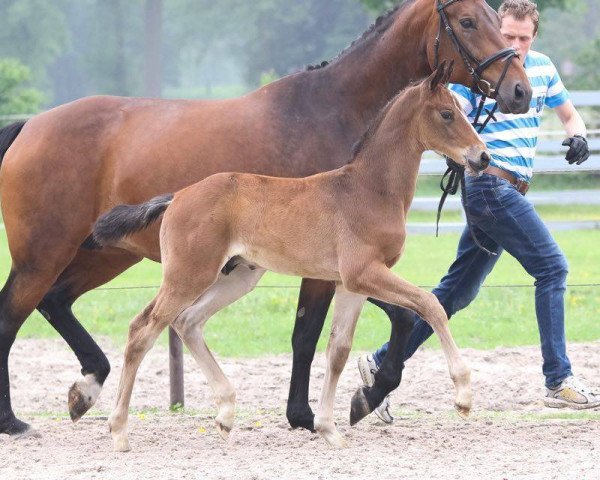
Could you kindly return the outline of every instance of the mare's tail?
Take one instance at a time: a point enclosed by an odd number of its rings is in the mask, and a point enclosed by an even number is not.
[[[173,198],[173,194],[166,194],[152,199],[145,203],[138,205],[118,205],[108,212],[104,214],[99,218],[94,226],[92,236],[96,244],[100,246],[104,246],[112,244],[131,234],[145,229],[157,220],[170,204]]]
[[[8,150],[21,131],[26,122],[24,121],[20,121],[0,129],[0,166],[5,154]]]

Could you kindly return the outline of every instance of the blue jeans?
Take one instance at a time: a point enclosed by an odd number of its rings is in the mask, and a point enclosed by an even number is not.
[[[535,280],[535,303],[543,362],[543,370],[547,387],[554,387],[571,374],[571,365],[566,353],[566,343],[564,323],[564,297],[568,267],[565,257],[529,201],[516,190],[508,181],[484,173],[481,177],[467,177],[466,188],[468,209],[474,233],[481,244],[491,251],[496,252],[499,256],[490,256],[476,246],[468,229],[464,230],[458,245],[457,257],[440,283],[433,291],[449,317],[467,306],[475,299],[483,282],[494,266],[503,250],[514,256]],[[417,316],[415,326],[407,345],[405,359],[410,358],[417,349],[433,332],[430,326],[421,318]],[[387,342],[374,355],[375,363],[380,364],[387,351]]]

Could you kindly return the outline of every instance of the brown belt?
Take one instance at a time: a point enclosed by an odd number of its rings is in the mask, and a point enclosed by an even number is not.
[[[483,172],[483,173],[498,177],[508,181],[511,185],[515,186],[519,193],[525,195],[530,187],[529,183],[521,179],[517,179],[514,175],[507,171],[493,166],[488,166]]]

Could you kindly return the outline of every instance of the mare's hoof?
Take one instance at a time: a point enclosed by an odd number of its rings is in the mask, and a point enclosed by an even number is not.
[[[115,452],[128,452],[132,449],[131,448],[127,437],[122,437],[118,438],[113,438],[113,448]]]
[[[293,429],[302,428],[306,429],[313,433],[316,432],[314,424],[314,414],[309,406],[307,409],[297,410],[293,410],[288,409],[287,416],[288,421],[290,425]]]
[[[12,414],[7,420],[0,421],[0,433],[8,434],[13,440],[24,438],[32,438],[30,437],[38,438],[42,436],[38,431],[34,429],[28,424],[18,419]]]
[[[227,426],[222,423],[218,421],[216,421],[216,427],[219,434],[224,441],[227,441],[229,437],[232,428]]]
[[[71,386],[71,387],[68,393],[68,405],[70,417],[73,422],[77,422],[95,403],[92,396],[84,392],[78,381]]]
[[[365,387],[361,385],[357,390],[353,396],[351,402],[350,421],[350,425],[353,426],[372,412],[365,394]]]

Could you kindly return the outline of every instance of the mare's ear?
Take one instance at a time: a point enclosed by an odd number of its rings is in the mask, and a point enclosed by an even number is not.
[[[446,61],[444,60],[438,67],[430,76],[427,81],[429,82],[430,90],[433,91],[436,89],[445,74],[446,68]]]

